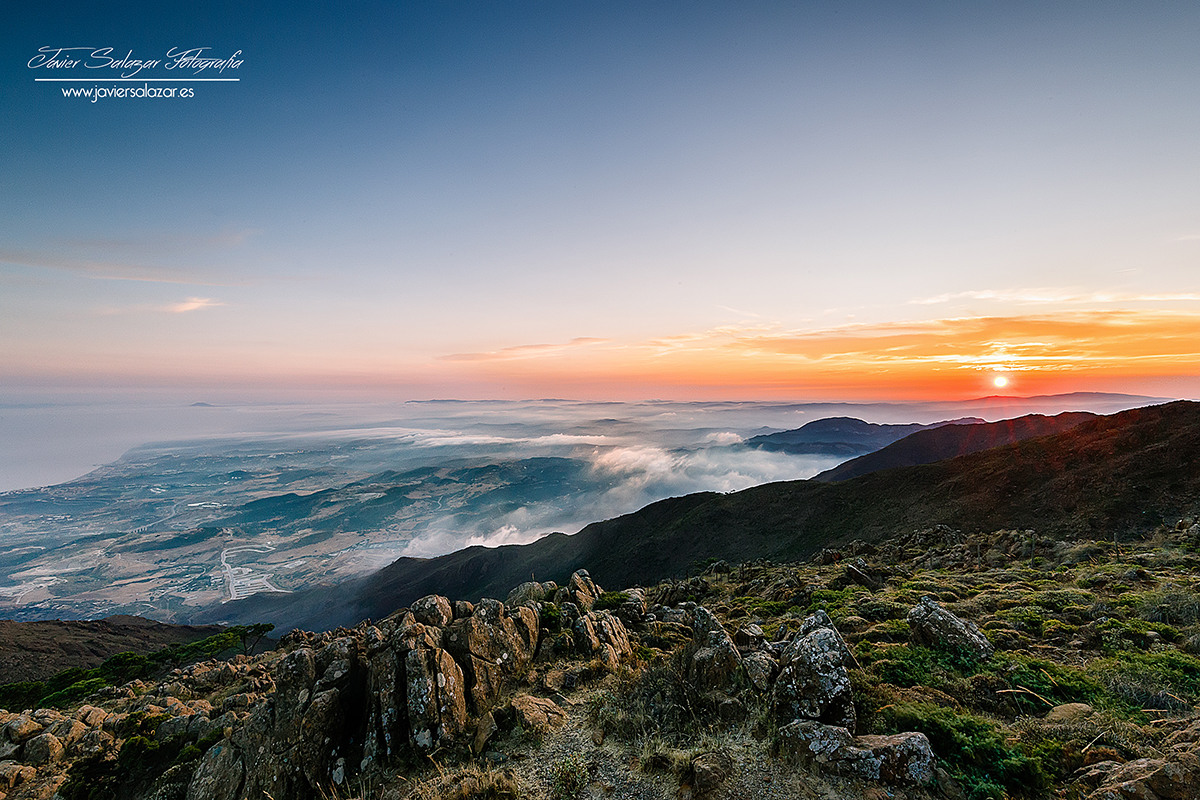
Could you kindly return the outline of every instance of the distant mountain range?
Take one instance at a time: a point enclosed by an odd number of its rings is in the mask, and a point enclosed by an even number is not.
[[[747,440],[744,445],[769,451],[798,454],[858,455],[875,451],[917,432],[946,425],[980,423],[986,421],[975,417],[935,423],[931,425],[913,424],[877,424],[850,417],[830,417],[811,422],[797,429],[756,436]]]
[[[284,628],[293,625],[328,627],[381,616],[433,592],[464,598],[501,595],[524,580],[564,580],[574,569],[587,568],[601,585],[628,586],[685,574],[692,565],[712,557],[738,562],[759,558],[799,559],[855,538],[878,542],[896,533],[941,524],[964,530],[1032,529],[1053,537],[1127,538],[1200,510],[1200,403],[1181,401],[1082,420],[1072,416],[983,426],[959,425],[915,434],[947,436],[947,440],[911,448],[927,454],[949,451],[966,454],[931,463],[885,469],[838,482],[800,481],[767,484],[731,494],[705,492],[657,502],[634,513],[589,525],[573,537],[555,533],[528,545],[490,548],[473,547],[433,559],[401,559],[374,574],[330,589],[317,589],[286,596],[259,596],[226,605],[201,619],[237,621],[269,620]],[[1040,426],[1068,428],[1055,434],[1022,438]],[[982,442],[1004,441],[1008,436],[1013,443],[971,453]]]

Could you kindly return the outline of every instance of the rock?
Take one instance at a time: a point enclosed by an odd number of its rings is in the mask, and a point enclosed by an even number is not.
[[[461,667],[467,682],[472,709],[477,714],[485,713],[494,705],[506,683],[525,674],[536,652],[539,630],[539,612],[527,605],[510,610],[497,600],[484,598],[477,606],[470,618],[456,621],[446,629],[443,639],[444,645]]]
[[[690,766],[691,776],[691,783],[697,794],[703,796],[719,789],[732,774],[734,766],[732,758],[726,753],[719,751],[712,751],[698,756],[693,759]]]
[[[1083,703],[1069,703],[1053,707],[1044,718],[1046,722],[1055,723],[1072,723],[1081,721],[1093,713],[1093,709],[1090,705]]]
[[[622,661],[626,660],[632,656],[632,650],[627,629],[617,617],[608,611],[586,613],[577,620],[572,627],[577,649],[585,656],[600,657],[610,669],[616,669]]]
[[[614,610],[616,615],[626,624],[635,625],[641,624],[646,619],[647,603],[644,590],[640,588],[633,588],[624,590],[625,600]]]
[[[15,744],[20,744],[42,732],[45,726],[35,721],[31,716],[22,714],[5,724],[0,735]]]
[[[475,734],[472,743],[472,751],[474,755],[479,756],[485,749],[488,741],[498,730],[498,726],[495,720],[493,713],[489,711],[480,718],[477,724]]]
[[[13,761],[0,761],[0,790],[10,790],[33,779],[36,775],[36,770],[32,767],[20,764]]]
[[[95,706],[85,705],[79,708],[75,714],[75,719],[79,720],[89,727],[93,728],[100,727],[109,713],[104,710]]]
[[[602,594],[602,590],[593,582],[587,571],[582,569],[573,573],[567,585],[559,594],[565,594],[567,600],[574,603],[585,612],[590,611],[596,600]]]
[[[241,755],[233,745],[228,742],[218,742],[208,749],[202,758],[188,786],[186,800],[238,800],[244,779],[244,770]]]
[[[853,562],[846,564],[844,577],[847,582],[858,584],[871,591],[877,591],[882,585],[871,575],[868,567],[862,558],[856,558]]]
[[[407,686],[407,700],[410,740],[418,749],[427,752],[435,747],[452,741],[466,727],[467,717],[465,684],[462,670],[447,651],[438,648],[421,647],[410,651],[406,654],[405,667]]]
[[[795,720],[811,720],[845,728],[851,733],[855,731],[856,719],[847,667],[853,663],[852,657],[841,638],[832,627],[817,627],[823,621],[815,615],[802,622],[801,632],[785,649],[780,659],[781,670],[774,689],[774,706],[777,719],[783,726]]]
[[[518,586],[511,591],[505,601],[505,605],[511,608],[533,602],[540,602],[546,599],[546,590],[542,583],[532,582],[526,582]]]
[[[453,605],[454,619],[464,619],[472,615],[474,611],[474,604],[468,601],[462,600],[456,600]]]
[[[412,603],[410,609],[417,622],[436,627],[444,627],[450,623],[454,617],[452,606],[447,598],[439,595],[428,595]]]
[[[933,782],[935,777],[935,759],[926,735],[918,732],[907,732],[886,736],[859,736],[854,739],[853,746],[870,752],[880,759],[878,779],[891,783],[903,783],[919,785],[927,785]],[[877,776],[863,775],[872,778]]]
[[[568,716],[564,710],[551,700],[533,697],[528,695],[521,695],[511,700],[511,706],[519,723],[527,730],[539,733],[543,733],[566,723]]]
[[[738,679],[742,670],[742,659],[734,642],[716,617],[703,606],[695,608],[693,626],[693,649],[688,661],[688,679],[701,692],[729,689]]]
[[[25,742],[23,759],[26,763],[38,766],[55,762],[63,755],[64,747],[57,737],[50,733],[42,733]]]
[[[1132,798],[1151,800],[1193,800],[1200,795],[1200,762],[1193,754],[1190,765],[1171,761],[1143,758],[1118,765],[1104,777],[1102,786],[1089,796],[1089,800],[1126,800]]]
[[[832,726],[809,720],[799,720],[782,727],[779,732],[781,748],[809,762],[827,766],[830,770],[841,774],[871,780],[926,786],[935,780],[935,760],[927,738],[921,733],[910,732],[886,736],[867,736],[853,737],[848,730],[840,726]]]
[[[845,748],[851,746],[853,737],[845,727],[826,725],[810,720],[797,720],[780,728],[778,732],[781,750],[807,761],[815,761],[819,763],[828,763],[834,760],[836,754]]]
[[[733,636],[734,641],[740,651],[744,652],[758,650],[762,648],[765,644],[765,636],[760,626],[753,623],[748,623],[738,628],[735,632]]]
[[[83,737],[89,730],[88,726],[77,720],[73,719],[65,719],[56,723],[49,728],[48,732],[54,735],[66,749],[68,748]]]
[[[957,650],[977,660],[986,660],[992,656],[995,649],[975,624],[961,619],[945,609],[931,597],[924,597],[907,615],[913,641],[918,644],[945,650]]]
[[[759,691],[765,692],[770,689],[771,683],[779,669],[778,661],[768,653],[763,651],[755,651],[743,657],[743,667],[752,686]]]

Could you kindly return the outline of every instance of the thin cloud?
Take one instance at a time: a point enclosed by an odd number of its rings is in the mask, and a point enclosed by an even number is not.
[[[168,306],[164,310],[174,313],[184,313],[209,308],[223,306],[227,304],[208,298],[202,298],[192,297],[181,303]]]
[[[247,280],[215,279],[187,273],[180,270],[159,266],[141,264],[101,261],[58,256],[0,248],[0,262],[13,265],[58,270],[81,274],[95,279],[179,284],[206,286],[228,286],[249,285]]]
[[[99,237],[59,239],[65,246],[132,255],[152,255],[159,256],[193,252],[203,249],[225,249],[241,246],[252,237],[262,233],[262,229],[247,228],[243,229],[226,229],[212,234],[202,235],[178,233],[158,234],[135,238]]]
[[[495,351],[485,352],[450,354],[439,357],[439,360],[459,362],[474,362],[525,359],[557,354],[571,349],[605,343],[607,339],[588,337],[578,337],[566,343],[556,344],[536,344],[512,346]]]
[[[1200,301],[1200,293],[1178,293],[1144,294],[1117,292],[1083,292],[1067,288],[1029,288],[1009,290],[983,290],[949,293],[909,301],[915,305],[933,305],[962,300],[978,300],[1032,304],[1096,304],[1142,302]]]

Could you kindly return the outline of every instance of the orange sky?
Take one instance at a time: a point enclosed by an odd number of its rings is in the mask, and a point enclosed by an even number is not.
[[[1068,312],[1049,315],[962,317],[913,322],[853,325],[802,331],[781,331],[729,328],[634,343],[589,339],[554,345],[525,345],[484,353],[457,354],[441,358],[442,379],[520,388],[535,395],[544,390],[615,396],[691,396],[877,399],[959,398],[994,393],[1025,395],[1087,390],[1194,395],[1200,390],[1200,313],[1125,310]],[[999,376],[1008,382],[1000,388],[994,382]]]

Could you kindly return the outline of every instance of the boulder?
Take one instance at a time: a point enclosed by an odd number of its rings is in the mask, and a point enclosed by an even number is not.
[[[1112,768],[1103,773],[1100,788],[1088,796],[1089,800],[1127,800],[1131,798],[1150,800],[1193,800],[1200,795],[1200,760],[1193,753],[1185,753],[1186,761],[1142,758],[1119,765],[1110,763]]]
[[[60,759],[65,748],[56,736],[47,732],[35,736],[27,741],[24,746],[24,755],[23,759],[26,763],[37,766],[51,763]]]
[[[911,732],[885,736],[867,736],[853,737],[848,730],[840,726],[832,726],[809,720],[797,720],[779,729],[780,748],[809,763],[819,764],[834,772],[863,779],[925,786],[935,780],[935,759],[925,734]]]
[[[692,628],[694,641],[688,663],[688,679],[700,692],[721,691],[729,688],[738,680],[742,670],[742,658],[732,639],[716,617],[706,608],[700,606],[695,609]]]
[[[759,625],[752,623],[741,625],[735,632],[733,638],[735,643],[740,651],[745,652],[753,651],[762,649],[765,645],[765,637],[764,633]]]
[[[436,746],[449,743],[465,729],[467,721],[466,696],[463,673],[449,653],[439,648],[421,647],[408,652],[405,659],[406,690],[410,740],[418,750],[428,752]]]
[[[768,653],[763,651],[756,651],[750,653],[743,658],[743,667],[752,686],[759,691],[765,692],[770,689],[773,680],[779,669],[778,661]]]
[[[454,619],[453,608],[449,600],[445,597],[438,595],[428,595],[412,603],[410,610],[418,623],[438,627],[444,627]]]
[[[541,734],[566,723],[568,716],[566,712],[552,700],[534,697],[527,695],[521,695],[511,700],[511,707],[519,724],[526,730]]]
[[[586,570],[581,569],[573,573],[567,585],[558,590],[555,595],[555,601],[560,605],[564,602],[572,602],[585,612],[590,611],[596,600],[602,594],[602,590],[594,583]]]
[[[1082,721],[1093,713],[1093,707],[1085,703],[1066,703],[1051,708],[1044,718],[1046,722],[1059,724],[1064,723],[1074,723]]]
[[[994,651],[994,647],[975,624],[955,616],[930,597],[926,596],[909,613],[907,618],[914,643],[937,649],[959,651],[977,660],[985,660],[991,657]]]
[[[856,721],[848,670],[853,663],[853,657],[835,629],[821,625],[823,621],[815,615],[802,622],[801,631],[785,648],[780,659],[781,670],[774,689],[774,706],[776,717],[782,726],[796,720],[811,720],[845,728],[851,733],[855,731]]]
[[[6,739],[15,744],[20,744],[44,731],[45,726],[34,720],[30,715],[22,714],[7,722],[0,733],[0,738]]]
[[[511,608],[529,603],[540,602],[546,599],[547,592],[542,583],[529,581],[521,584],[511,591],[505,601],[505,605]]]
[[[690,764],[691,784],[697,796],[703,797],[718,791],[733,773],[734,765],[733,759],[726,753],[719,751],[713,751],[697,755]]]
[[[607,611],[588,612],[577,619],[572,626],[576,647],[582,655],[601,658],[610,669],[614,669],[633,654],[627,630],[618,617]]]
[[[230,742],[224,741],[215,744],[207,750],[196,769],[188,786],[186,800],[238,800],[244,777],[243,761],[239,752]]]
[[[454,621],[446,630],[443,639],[444,645],[461,667],[468,687],[472,710],[477,715],[485,713],[494,705],[505,685],[512,680],[525,674],[536,652],[539,629],[539,613],[531,606],[521,606],[510,611],[498,600],[485,598],[476,605],[474,612],[468,619]]]
[[[36,771],[33,767],[6,760],[0,762],[0,791],[7,791],[17,787],[33,779],[36,775]]]

